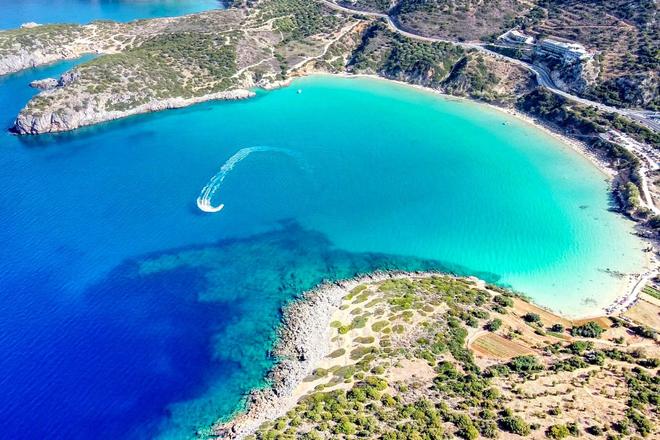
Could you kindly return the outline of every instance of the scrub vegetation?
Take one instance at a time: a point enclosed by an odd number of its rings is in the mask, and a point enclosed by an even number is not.
[[[485,286],[472,280],[441,276],[418,277],[410,276],[361,285],[347,294],[333,324],[332,344],[346,348],[345,353],[334,350],[305,382],[306,391],[284,416],[262,425],[252,439],[333,439],[376,438],[389,439],[494,438],[511,435],[535,437],[563,438],[597,430],[609,438],[657,436],[657,406],[660,393],[658,348],[653,343],[624,332],[630,325],[618,319],[601,318],[591,321],[571,323],[494,286]],[[625,334],[623,345],[614,347],[604,338]],[[365,325],[354,326],[355,318]],[[625,344],[635,345],[635,349],[626,349]]]
[[[392,32],[382,23],[376,23],[363,33],[361,42],[352,55],[348,67],[350,72],[376,74],[393,79],[433,88],[452,95],[467,96],[489,102],[511,102],[519,94],[526,90],[531,78],[527,72],[515,66],[508,65],[500,61],[449,43],[435,43],[413,40]]]
[[[397,24],[406,30],[420,35],[436,37],[458,41],[494,41],[497,36],[514,27],[522,29],[526,34],[539,38],[551,37],[562,40],[580,43],[596,54],[598,75],[595,82],[586,89],[583,96],[611,105],[622,107],[640,107],[656,110],[660,108],[659,80],[658,76],[660,29],[657,23],[657,2],[650,0],[599,0],[595,1],[571,0],[395,0],[376,5],[373,0],[347,0],[336,2],[361,9],[388,12]]]

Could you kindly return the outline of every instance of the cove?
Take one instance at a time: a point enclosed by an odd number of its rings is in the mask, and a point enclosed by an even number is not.
[[[171,17],[200,12],[211,9],[222,7],[223,2],[216,0],[76,0],[51,0],[45,5],[43,0],[0,0],[0,10],[4,11],[0,16],[0,30],[17,28],[25,23],[34,22],[41,24],[60,23],[72,23],[85,24],[95,20],[104,19],[118,21],[129,21],[139,19]]]
[[[473,102],[445,98],[379,80],[311,77],[248,101],[207,103],[185,109],[135,117],[65,134],[23,138],[0,133],[0,219],[0,293],[0,413],[7,438],[190,438],[200,429],[240,407],[243,394],[260,383],[274,360],[269,357],[281,306],[321,281],[343,278],[378,269],[434,269],[475,276],[522,291],[543,305],[577,316],[609,303],[619,292],[621,281],[607,271],[638,272],[643,264],[642,244],[632,233],[632,224],[611,211],[604,177],[584,158],[532,126]],[[5,128],[33,91],[26,86],[30,80],[59,74],[72,64],[61,64],[0,78],[0,119]],[[296,156],[263,152],[247,156],[225,176],[219,192],[224,209],[212,214],[201,212],[196,203],[201,190],[238,150],[258,146],[290,151]]]

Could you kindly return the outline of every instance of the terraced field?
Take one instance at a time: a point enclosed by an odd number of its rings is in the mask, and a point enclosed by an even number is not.
[[[507,339],[497,334],[491,333],[487,333],[476,338],[470,346],[470,349],[474,351],[477,355],[484,356],[493,359],[499,359],[504,360],[519,356],[533,354],[533,350],[512,340]]]

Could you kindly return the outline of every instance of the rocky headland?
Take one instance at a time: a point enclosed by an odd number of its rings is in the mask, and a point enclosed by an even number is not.
[[[247,89],[276,83],[288,79],[292,71],[310,61],[324,57],[333,45],[356,28],[360,20],[337,14],[314,2],[263,0],[252,5],[165,19],[142,20],[130,23],[96,22],[86,26],[66,25],[39,26],[0,33],[0,75],[59,60],[75,58],[87,53],[99,54],[94,60],[81,64],[68,73],[72,80],[61,79],[56,86],[50,80],[34,84],[47,87],[30,101],[18,116],[12,130],[17,134],[37,134],[73,130],[80,127],[136,114],[184,106],[207,100],[245,98]]]
[[[198,97],[183,98],[177,97],[162,99],[156,99],[125,110],[100,110],[93,108],[83,108],[71,114],[65,114],[47,111],[37,114],[19,114],[11,131],[22,134],[39,134],[73,130],[80,127],[87,126],[140,114],[185,107],[198,103],[211,100],[239,100],[252,98],[256,94],[249,90],[241,89],[232,90],[214,93]],[[50,90],[56,88],[51,86]]]
[[[278,331],[277,343],[273,350],[273,355],[278,359],[278,363],[269,373],[267,377],[270,386],[253,391],[248,397],[246,403],[247,411],[238,415],[230,421],[215,427],[213,432],[223,438],[242,438],[256,431],[259,426],[265,422],[281,416],[294,405],[299,397],[295,393],[296,389],[304,379],[310,375],[317,364],[330,353],[332,328],[330,324],[333,316],[342,304],[342,300],[350,290],[365,282],[375,282],[412,276],[426,277],[438,274],[426,272],[409,273],[393,271],[375,273],[362,277],[325,284],[307,292],[284,309],[282,321]]]
[[[658,320],[639,322],[637,306],[616,316],[570,320],[536,306],[508,292],[473,278],[458,278],[436,273],[385,272],[322,285],[286,307],[274,352],[279,361],[268,376],[269,387],[251,392],[246,402],[246,411],[200,435],[204,437],[231,439],[258,438],[286,435],[298,438],[345,438],[346,433],[379,439],[391,429],[403,430],[399,423],[407,419],[406,408],[422,399],[439,411],[438,419],[430,426],[417,420],[408,423],[419,433],[438,432],[465,438],[519,435],[552,430],[555,425],[570,426],[582,432],[605,422],[605,431],[630,417],[640,433],[656,432],[658,419],[647,405],[638,406],[634,417],[627,408],[626,370],[643,368],[645,374],[653,375],[660,363],[655,342]],[[479,380],[481,389],[490,389],[488,397],[471,395],[465,388],[444,388],[465,373],[465,381]],[[583,397],[584,401],[553,398],[558,394],[543,394],[544,387],[561,390],[559,395]],[[518,429],[506,424],[507,417],[525,421]],[[660,310],[660,301],[649,306],[647,295],[643,295],[644,307]],[[490,408],[493,417],[480,418],[479,408]],[[617,389],[617,394],[602,395],[601,387]],[[587,372],[595,381],[576,383]],[[558,414],[548,420],[538,408]],[[378,411],[394,410],[404,414],[378,415]],[[345,412],[330,409],[329,402],[346,408]],[[459,375],[438,379],[449,369]],[[525,392],[513,393],[511,383]],[[488,401],[487,405],[475,403],[474,398]],[[366,425],[360,417],[375,418]],[[460,405],[464,398],[475,406]],[[323,405],[330,412],[323,416]],[[643,356],[631,357],[633,351]],[[351,407],[356,398],[358,408]]]

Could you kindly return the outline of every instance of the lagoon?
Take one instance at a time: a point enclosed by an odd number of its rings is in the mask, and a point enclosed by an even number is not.
[[[9,438],[184,438],[240,406],[242,394],[260,382],[273,360],[268,356],[281,306],[321,281],[343,278],[378,269],[435,269],[476,276],[523,292],[541,304],[572,315],[581,315],[608,304],[620,293],[621,281],[607,271],[638,272],[644,263],[643,245],[632,233],[632,223],[611,212],[605,177],[580,155],[533,126],[483,105],[449,98],[378,80],[313,77],[297,80],[291,87],[264,93],[249,101],[208,103],[181,110],[139,116],[63,134],[20,138],[0,133],[0,219],[0,290],[4,295],[0,307],[0,415],[6,422],[3,433]],[[30,80],[59,74],[73,64],[60,64],[0,78],[0,119],[5,129],[33,91],[26,86]],[[196,205],[201,191],[233,155],[252,146],[261,150],[245,156],[227,172],[211,198],[213,205],[225,204],[221,212],[204,213]]]

